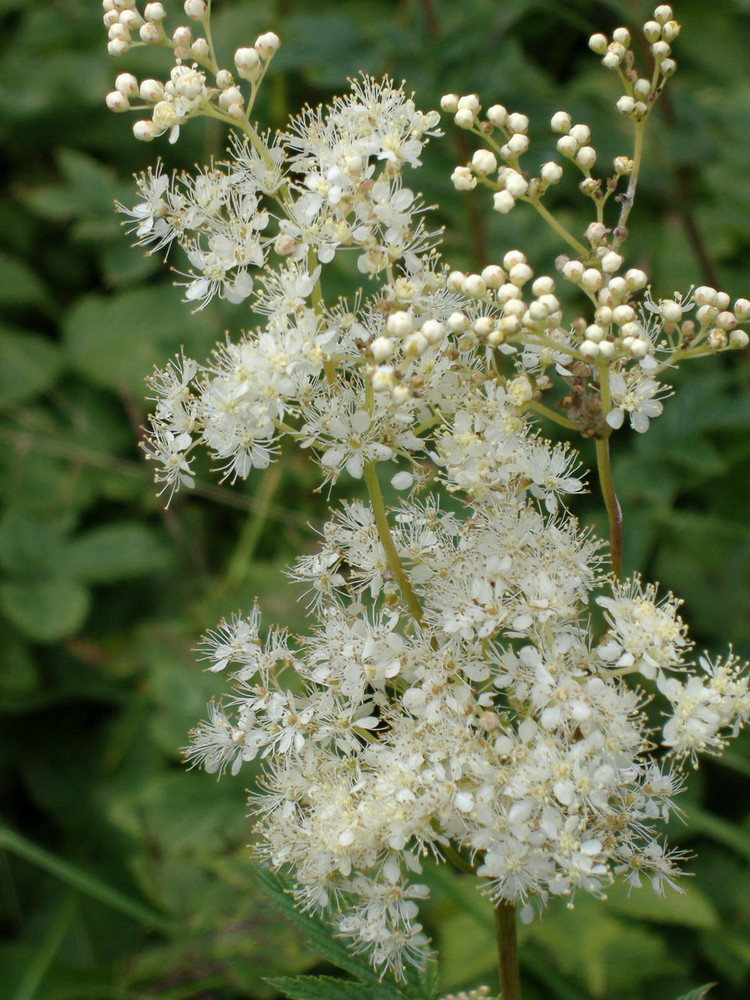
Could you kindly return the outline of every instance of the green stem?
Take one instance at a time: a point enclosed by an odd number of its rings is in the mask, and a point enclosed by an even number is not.
[[[534,411],[544,416],[560,426],[571,430],[580,431],[580,423],[563,416],[541,402],[535,401],[526,404],[525,409]]]
[[[5,849],[47,872],[80,892],[90,896],[107,906],[125,915],[147,927],[152,927],[166,934],[175,933],[175,925],[168,917],[151,909],[104,882],[96,876],[48,852],[7,827],[0,825],[0,849]]]
[[[423,620],[423,611],[420,603],[412,587],[397,551],[391,533],[384,501],[377,475],[375,462],[367,462],[364,466],[364,471],[363,475],[374,514],[380,540],[385,552],[388,565],[399,586],[402,595],[414,620],[420,625]]]
[[[538,199],[525,199],[530,203],[553,230],[583,258],[588,258],[591,252],[568,231]]]
[[[598,474],[601,491],[607,512],[609,528],[611,573],[618,579],[622,577],[622,547],[623,541],[621,508],[616,494],[612,472],[609,445],[609,436],[596,440],[596,453]]]
[[[643,153],[644,145],[645,128],[647,119],[645,118],[635,124],[633,165],[629,178],[627,189],[622,199],[621,211],[612,242],[613,249],[618,249],[628,236],[627,224],[634,202]]]
[[[516,909],[514,904],[501,900],[494,907],[499,966],[499,974],[502,1000],[521,1000],[521,987],[518,957],[516,925]]]

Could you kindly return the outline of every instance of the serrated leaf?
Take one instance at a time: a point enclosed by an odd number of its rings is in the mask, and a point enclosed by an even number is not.
[[[269,979],[268,982],[291,1000],[403,1000],[403,994],[384,983],[371,984],[325,976],[300,976],[296,977],[284,977]]]
[[[0,355],[3,359],[0,368],[0,400],[6,403],[15,404],[29,400],[43,392],[54,382],[62,366],[62,356],[58,346],[38,334],[6,328],[0,330]]]
[[[331,927],[319,918],[300,912],[296,907],[287,889],[290,883],[280,875],[256,865],[255,875],[272,901],[291,923],[302,931],[312,949],[326,960],[364,982],[371,984],[379,984],[380,978],[367,963],[359,959],[335,936]]]
[[[156,531],[146,526],[131,523],[105,525],[83,533],[69,542],[61,555],[66,571],[73,577],[91,583],[104,583],[161,572],[169,568],[172,563],[172,555]]]
[[[80,629],[89,611],[90,597],[88,590],[68,577],[52,577],[42,581],[18,582],[6,582],[0,585],[0,607],[4,615],[26,636],[36,642],[50,643],[74,634]]]

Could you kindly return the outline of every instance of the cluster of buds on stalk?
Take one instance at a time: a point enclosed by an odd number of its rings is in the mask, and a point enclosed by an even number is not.
[[[274,31],[261,34],[252,47],[241,47],[234,52],[234,71],[218,66],[209,31],[205,30],[209,22],[210,4],[204,0],[185,0],[184,12],[193,25],[179,25],[168,35],[163,25],[168,15],[161,1],[146,3],[141,14],[133,0],[101,0],[109,38],[108,49],[112,56],[122,56],[134,46],[162,46],[172,50],[175,62],[166,81],[149,78],[140,81],[131,73],[121,73],[116,77],[114,90],[107,95],[106,102],[111,111],[151,110],[151,118],[137,121],[132,128],[137,139],[147,142],[168,131],[170,143],[176,142],[182,125],[191,117],[206,115],[229,122],[247,120],[259,85],[280,43]],[[198,33],[202,25],[205,34]],[[243,83],[249,84],[245,93]]]

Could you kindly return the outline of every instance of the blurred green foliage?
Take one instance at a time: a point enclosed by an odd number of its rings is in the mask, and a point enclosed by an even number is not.
[[[102,100],[120,68],[163,76],[166,56],[138,51],[118,65],[108,58],[96,0],[0,0],[0,136],[5,184],[0,199],[0,616],[3,660],[0,670],[0,920],[0,991],[13,1000],[190,1000],[260,1000],[279,994],[264,980],[315,968],[317,959],[266,901],[250,874],[242,786],[181,769],[179,746],[221,684],[197,666],[190,647],[223,615],[261,598],[267,619],[299,626],[299,608],[280,571],[294,553],[311,546],[327,500],[310,496],[315,479],[297,453],[236,489],[218,485],[207,467],[199,489],[162,510],[136,446],[146,408],[143,376],[181,347],[203,358],[219,335],[252,321],[217,305],[191,316],[158,260],[129,248],[113,211],[113,200],[133,201],[131,174],[162,154],[169,167],[184,167],[221,151],[223,138],[213,125],[186,128],[177,146],[135,144],[125,119],[106,113]],[[464,0],[231,0],[216,4],[216,39],[226,49],[273,27],[284,39],[259,110],[269,124],[280,125],[305,101],[322,101],[360,70],[406,78],[422,107],[435,107],[443,91],[471,92],[529,113],[538,136],[532,155],[544,160],[554,149],[545,121],[561,106],[591,124],[601,157],[627,151],[625,126],[612,110],[617,85],[585,47],[588,34],[628,22],[634,29],[650,11],[642,0]],[[750,740],[741,738],[721,762],[706,762],[685,799],[687,823],[669,833],[687,852],[698,851],[687,895],[657,900],[646,891],[553,909],[522,932],[522,959],[529,1000],[670,1000],[698,984],[716,980],[715,1000],[740,1000],[750,994]],[[750,358],[706,360],[676,376],[680,390],[645,437],[618,434],[616,476],[625,513],[626,563],[681,594],[700,645],[750,654]],[[749,294],[750,3],[745,0],[683,0],[675,10],[684,27],[675,52],[681,66],[649,137],[648,164],[632,217],[631,261],[650,270],[658,294],[702,282]],[[445,140],[433,142],[415,182],[446,229],[446,255],[454,266],[482,266],[517,244],[545,271],[559,249],[552,234],[522,210],[496,217],[480,194],[460,198],[450,189],[449,171],[472,152],[466,136],[447,123]],[[433,871],[434,903],[426,918],[441,950],[445,991],[495,981],[490,907],[465,880]],[[561,184],[557,208],[571,220],[580,207]],[[604,529],[595,494],[579,512]]]

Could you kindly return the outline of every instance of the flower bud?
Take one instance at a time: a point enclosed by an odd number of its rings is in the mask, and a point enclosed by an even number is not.
[[[602,55],[607,51],[608,43],[607,37],[604,34],[598,33],[592,35],[589,39],[588,44],[590,49],[597,54]]]
[[[487,289],[486,284],[479,274],[471,274],[466,276],[462,284],[462,289],[463,293],[471,297],[481,297],[486,293]]]
[[[493,195],[493,209],[502,214],[506,214],[511,211],[515,204],[515,200],[510,192],[504,189],[503,191],[497,192]]]
[[[145,20],[159,23],[165,20],[167,16],[165,8],[161,2],[151,2],[146,4],[144,11]]]
[[[599,348],[598,344],[590,340],[584,340],[580,346],[580,353],[588,360],[595,360],[599,355]]]
[[[476,94],[468,94],[460,97],[458,101],[458,110],[469,110],[474,116],[478,113],[481,107],[479,99]]]
[[[582,146],[576,154],[576,161],[582,169],[589,170],[593,167],[596,161],[596,150],[591,146]]]
[[[608,274],[614,274],[622,266],[624,258],[619,254],[613,251],[610,251],[601,258],[601,265],[604,272]]]
[[[158,130],[152,121],[148,120],[138,120],[133,125],[133,134],[136,139],[142,141],[151,141],[156,137]]]
[[[729,340],[729,346],[734,349],[743,349],[747,347],[750,342],[750,338],[745,330],[736,329],[731,332]]]
[[[550,124],[554,132],[568,133],[572,124],[572,120],[569,113],[565,111],[558,111],[551,117]]]
[[[635,106],[635,101],[630,95],[623,95],[616,103],[616,107],[619,112],[624,115],[629,115],[633,113]]]
[[[649,20],[644,23],[643,30],[646,40],[651,44],[659,40],[661,36],[661,26],[657,21]]]
[[[550,184],[558,183],[561,178],[563,173],[561,165],[554,161],[547,161],[542,166],[540,174],[543,180]]]
[[[392,390],[396,384],[394,369],[390,366],[383,365],[378,367],[372,374],[372,385],[375,392],[380,392]]]
[[[420,332],[430,346],[440,343],[445,338],[445,326],[440,322],[431,318],[422,325]]]
[[[465,314],[459,311],[456,311],[449,316],[446,324],[451,333],[463,333],[469,328],[469,319]]]
[[[522,133],[516,133],[511,135],[504,149],[508,149],[508,154],[513,157],[520,156],[528,150],[529,146],[529,137]]]
[[[479,149],[472,155],[471,166],[473,171],[480,175],[485,176],[497,170],[497,160],[494,154],[490,151],[486,149]]]
[[[503,269],[496,264],[486,266],[481,272],[481,276],[488,288],[497,289],[505,280],[506,275]]]
[[[568,260],[562,265],[561,272],[566,279],[577,284],[581,282],[584,272],[584,266],[579,260]]]
[[[440,105],[442,110],[449,113],[454,113],[458,108],[458,102],[459,98],[457,94],[452,93],[441,96]]]
[[[743,321],[750,318],[750,300],[743,298],[738,298],[734,305],[734,311],[739,321]]]
[[[465,166],[457,166],[452,173],[450,178],[456,191],[469,191],[474,189],[477,184],[477,180],[471,169]]]
[[[118,57],[124,55],[130,48],[129,42],[114,38],[108,42],[107,47],[108,54],[114,57]]]
[[[510,170],[503,177],[505,189],[516,199],[523,197],[526,193],[528,189],[528,183],[520,173],[514,170]]]
[[[254,44],[255,49],[264,60],[270,60],[278,49],[281,43],[279,37],[276,33],[270,31],[259,35]]]
[[[243,47],[236,50],[234,57],[234,62],[240,77],[244,79],[252,82],[258,79],[262,71],[262,65],[260,57],[255,48]]]
[[[631,173],[633,168],[633,162],[631,158],[625,155],[621,155],[614,158],[613,164],[615,172],[618,176],[626,175]]]
[[[575,155],[579,147],[579,144],[573,136],[568,134],[561,137],[556,144],[556,148],[561,155],[571,158]]]
[[[164,85],[159,81],[154,79],[148,78],[141,81],[139,92],[141,99],[148,104],[155,104],[164,99]]]
[[[176,28],[172,36],[172,41],[175,47],[189,49],[193,42],[194,39],[191,28],[183,25]]]
[[[496,104],[487,109],[487,120],[493,125],[497,127],[504,125],[508,117],[507,109],[501,104]]]
[[[626,48],[629,48],[631,43],[631,36],[629,30],[624,27],[618,27],[613,32],[612,39],[616,42],[622,45]]]
[[[533,277],[533,272],[530,266],[524,262],[516,264],[510,268],[508,276],[510,282],[517,287],[521,287]]]
[[[184,5],[184,11],[187,17],[200,22],[207,20],[208,16],[208,4],[203,0],[185,0]]]
[[[536,278],[532,285],[532,293],[537,296],[552,295],[555,290],[555,284],[553,278],[549,276],[543,275]]]
[[[718,314],[715,321],[717,326],[725,330],[731,330],[737,325],[737,317],[730,311],[723,311]]]
[[[596,291],[602,286],[604,279],[600,271],[594,268],[586,268],[581,276],[581,285],[588,291]]]
[[[465,276],[463,272],[456,270],[450,273],[447,278],[446,283],[448,290],[454,292],[460,292]]]
[[[413,330],[413,318],[407,311],[396,311],[389,316],[386,325],[387,332],[393,336],[403,338],[409,335]]]
[[[717,351],[723,350],[728,345],[728,338],[726,332],[718,327],[715,327],[710,330],[707,336],[707,344],[712,350]]]
[[[162,31],[157,23],[147,22],[139,29],[139,37],[142,42],[147,45],[154,44],[158,44],[162,38]]]
[[[635,320],[636,316],[635,310],[629,305],[618,305],[612,311],[612,320],[617,326],[624,327],[626,324],[631,323]]]
[[[419,331],[415,331],[407,336],[404,340],[403,349],[405,354],[413,356],[422,356],[430,345],[426,337]]]
[[[524,114],[515,112],[508,115],[506,124],[511,133],[524,133],[527,131],[529,124],[529,118]]]
[[[459,128],[469,129],[473,126],[475,118],[474,113],[468,109],[459,109],[454,116],[454,122]]]
[[[662,25],[673,18],[673,11],[671,6],[664,4],[656,7],[654,11],[654,19]]]
[[[116,113],[120,113],[129,110],[130,106],[128,98],[118,89],[107,94],[105,100],[106,105],[109,110]]]
[[[526,375],[519,375],[508,382],[506,386],[506,391],[509,402],[514,406],[521,406],[533,399],[534,395],[533,387],[530,381]]]

